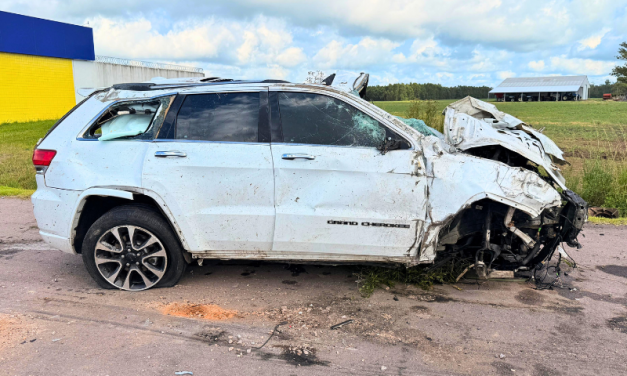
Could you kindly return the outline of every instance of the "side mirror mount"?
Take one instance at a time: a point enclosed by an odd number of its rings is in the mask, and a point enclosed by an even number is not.
[[[383,141],[377,148],[381,153],[383,155],[390,151],[395,150],[409,149],[411,147],[407,141],[390,130],[386,128],[386,135]]]
[[[383,155],[390,151],[400,149],[401,143],[400,141],[396,140],[391,137],[386,137],[382,143],[382,144],[377,147],[377,148],[381,153]]]

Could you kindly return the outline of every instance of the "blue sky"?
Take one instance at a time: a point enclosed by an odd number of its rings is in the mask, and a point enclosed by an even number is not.
[[[329,74],[338,70],[363,71],[371,73],[371,85],[401,82],[440,83],[447,86],[462,85],[481,85],[494,86],[507,77],[558,75],[587,75],[592,83],[601,83],[610,77],[619,43],[627,40],[627,0],[413,0],[327,0],[305,1],[273,0],[185,1],[159,0],[105,0],[96,2],[77,0],[0,0],[0,10],[89,26],[94,29],[96,54],[150,61],[158,61],[202,67],[207,75],[234,78],[274,78],[302,82],[310,71],[319,70]]]

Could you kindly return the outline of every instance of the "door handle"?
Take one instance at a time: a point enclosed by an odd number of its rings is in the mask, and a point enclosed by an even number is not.
[[[314,160],[315,158],[315,156],[307,154],[283,154],[282,157],[282,159],[289,160],[299,159]]]
[[[179,157],[183,158],[187,156],[188,155],[184,152],[176,151],[156,151],[155,153],[155,157],[165,158],[166,157]]]

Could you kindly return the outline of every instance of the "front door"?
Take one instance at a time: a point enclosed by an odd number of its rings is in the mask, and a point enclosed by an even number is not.
[[[191,251],[271,251],[275,218],[274,205],[274,189],[272,159],[268,136],[260,129],[260,125],[267,124],[267,87],[263,91],[195,94],[176,99],[182,101],[177,113],[167,115],[176,119],[167,119],[157,139],[148,147],[143,172],[143,187],[156,193],[163,199],[180,227]]]
[[[272,154],[274,162],[276,221],[273,250],[306,254],[306,258],[316,257],[342,260],[341,255],[353,255],[343,259],[358,260],[381,260],[391,257],[407,257],[421,232],[426,212],[425,178],[412,173],[416,170],[415,150],[405,149],[391,151],[383,155],[377,148],[392,132],[373,117],[342,100],[320,94],[284,91],[277,94],[271,92],[270,99],[278,97],[278,110],[272,112],[273,129],[278,122],[282,133],[282,142],[275,142],[273,130]]]

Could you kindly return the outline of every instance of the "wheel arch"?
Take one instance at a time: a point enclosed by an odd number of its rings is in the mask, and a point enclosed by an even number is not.
[[[77,201],[77,203],[70,233],[70,241],[74,252],[78,254],[82,253],[82,244],[88,230],[95,221],[107,212],[116,207],[132,204],[143,205],[151,208],[160,213],[168,223],[185,251],[185,258],[191,260],[188,253],[189,249],[182,232],[169,209],[163,200],[153,192],[145,190],[118,188],[92,188],[83,192]]]

